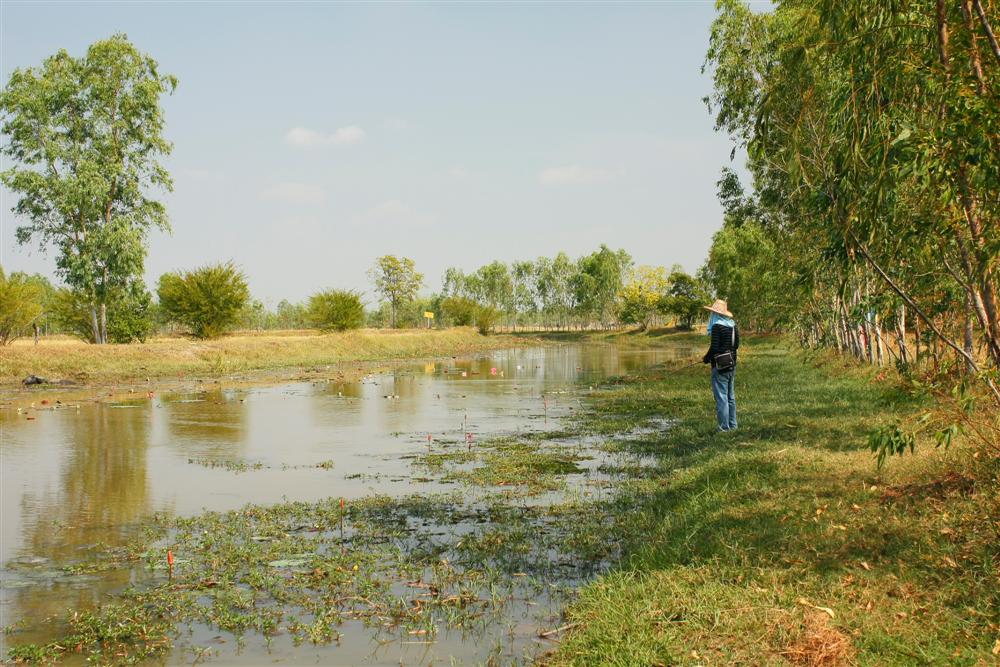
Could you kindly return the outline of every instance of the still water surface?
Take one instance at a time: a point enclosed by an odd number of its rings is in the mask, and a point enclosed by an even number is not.
[[[414,475],[407,459],[427,448],[427,438],[455,441],[472,432],[473,440],[522,432],[554,430],[579,407],[583,394],[608,377],[691,356],[691,348],[628,350],[606,345],[569,345],[498,351],[483,357],[401,365],[392,373],[374,375],[357,382],[317,381],[258,387],[207,382],[196,390],[150,395],[144,387],[127,396],[61,396],[50,391],[7,401],[0,409],[0,564],[0,626],[22,621],[30,631],[0,638],[0,650],[12,642],[45,641],[44,633],[30,632],[32,622],[66,609],[93,605],[129,581],[129,572],[67,576],[58,569],[102,548],[124,544],[135,526],[154,513],[186,515],[291,500],[312,501],[330,497],[358,498],[375,493],[397,496],[445,489],[443,484]],[[365,640],[329,647],[276,648],[256,661],[324,664],[426,664],[456,655],[473,664],[486,647],[465,637],[443,637],[432,646],[379,646]],[[252,641],[240,656],[221,650],[213,662],[254,664]],[[526,637],[534,635],[539,613],[524,619]],[[192,661],[176,650],[168,662]]]

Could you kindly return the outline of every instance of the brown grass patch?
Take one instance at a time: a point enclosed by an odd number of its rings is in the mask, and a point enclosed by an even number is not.
[[[779,653],[793,664],[811,667],[840,667],[854,664],[854,647],[849,637],[832,625],[832,620],[826,613],[816,610],[806,610],[799,630],[792,642]]]

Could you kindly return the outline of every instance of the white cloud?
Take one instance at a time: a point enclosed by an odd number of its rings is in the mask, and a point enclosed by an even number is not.
[[[550,167],[539,172],[538,179],[540,183],[548,185],[575,184],[602,182],[610,180],[612,175],[610,171],[599,169],[588,169],[575,164],[562,167]]]
[[[434,222],[432,217],[418,213],[406,205],[396,200],[389,200],[380,203],[368,209],[351,220],[354,225],[404,226],[421,226]]]
[[[384,124],[385,128],[394,131],[401,131],[407,129],[410,125],[405,120],[398,118],[388,118]]]
[[[324,203],[328,197],[325,190],[317,186],[293,182],[284,182],[266,189],[261,194],[262,198],[282,201],[287,203],[303,205],[316,205]]]
[[[361,127],[353,125],[336,129],[333,133],[320,132],[302,127],[295,127],[288,131],[285,136],[286,142],[295,147],[307,148],[327,146],[338,146],[362,143],[367,138],[367,134]]]

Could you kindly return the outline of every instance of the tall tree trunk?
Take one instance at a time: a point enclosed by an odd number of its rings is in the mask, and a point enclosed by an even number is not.
[[[885,365],[884,346],[881,321],[877,313],[875,313],[873,325],[877,343],[877,363],[880,367]]]
[[[98,314],[97,305],[92,302],[90,306],[91,324],[92,328],[93,340],[94,344],[101,344],[101,333],[98,318]]]
[[[992,29],[980,0],[972,0],[975,9],[995,57],[1000,64],[1000,45]]]
[[[985,94],[986,90],[980,55],[978,45],[978,39],[973,22],[971,0],[961,0],[961,7],[966,29],[970,42],[970,67],[977,82],[977,88],[980,95]]]
[[[100,303],[100,344],[107,344],[108,340],[107,331],[107,314],[106,303]]]
[[[897,328],[899,339],[900,359],[905,365],[910,362],[906,336],[906,309],[905,305],[900,305],[898,310],[897,319]]]
[[[973,357],[975,351],[974,346],[973,309],[971,299],[967,299],[964,327],[964,349],[966,353],[965,367],[967,373],[971,375],[975,373],[975,365],[970,361]]]

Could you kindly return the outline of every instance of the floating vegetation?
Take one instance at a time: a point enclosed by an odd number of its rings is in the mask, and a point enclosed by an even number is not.
[[[188,458],[188,463],[198,465],[209,468],[220,468],[237,473],[241,473],[258,470],[270,467],[261,462],[251,462],[239,460],[205,457],[199,457],[195,458]]]
[[[338,625],[357,620],[385,639],[417,631],[432,636],[446,628],[481,628],[485,618],[498,616],[511,601],[533,599],[606,566],[618,553],[610,523],[599,518],[591,504],[574,502],[543,507],[516,507],[499,500],[469,503],[459,493],[400,497],[375,496],[344,505],[331,499],[315,503],[286,503],[269,507],[248,506],[240,510],[163,521],[148,527],[141,541],[116,555],[146,573],[112,602],[86,613],[72,612],[65,620],[68,633],[47,645],[22,645],[9,652],[10,659],[41,662],[72,649],[99,663],[133,663],[167,651],[184,627],[206,626],[238,637],[252,631],[268,638],[287,632],[294,642],[328,643],[339,639]]]
[[[210,468],[221,468],[232,472],[239,473],[273,468],[274,466],[268,465],[258,461],[251,462],[247,461],[206,457],[188,458],[188,463]],[[309,468],[317,468],[331,471],[335,466],[335,462],[330,459],[313,464],[297,465],[282,464],[279,469],[286,470]]]

